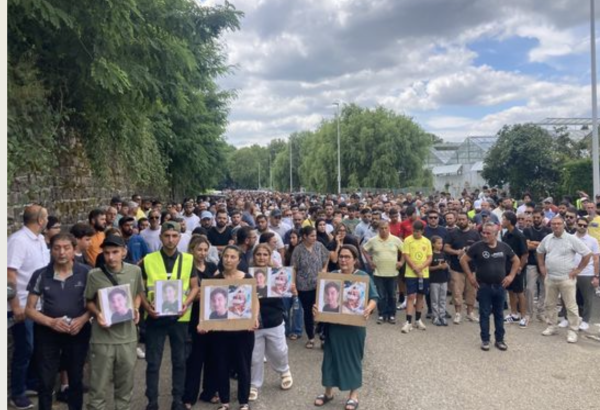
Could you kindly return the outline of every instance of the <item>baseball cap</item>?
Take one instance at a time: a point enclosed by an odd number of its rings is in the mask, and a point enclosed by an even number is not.
[[[282,213],[280,209],[275,209],[271,211],[270,216],[275,217],[281,217],[282,215]]]
[[[179,223],[171,221],[166,221],[161,227],[161,234],[162,234],[170,230],[174,230],[178,232],[181,232],[181,228]]]
[[[208,211],[205,211],[201,212],[201,216],[200,219],[212,219],[213,217],[212,213]]]
[[[488,210],[485,210],[481,211],[481,216],[484,217],[488,217],[490,216],[490,212]]]
[[[543,201],[544,203],[548,203],[552,204],[553,202],[553,198],[551,197],[547,197],[549,198],[545,198]]]
[[[107,246],[126,247],[125,241],[124,240],[121,236],[115,235],[110,235],[106,237],[101,245],[101,248],[107,247]]]

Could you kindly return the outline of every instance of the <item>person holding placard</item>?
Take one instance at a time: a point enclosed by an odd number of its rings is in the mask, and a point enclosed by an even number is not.
[[[266,357],[271,366],[281,377],[280,387],[285,391],[292,387],[293,381],[289,366],[288,353],[288,348],[285,335],[284,312],[283,298],[277,297],[267,297],[259,292],[260,309],[260,327],[254,334],[255,338],[254,347],[252,355],[250,401],[257,400],[259,392],[264,380],[264,358]],[[253,254],[254,267],[262,269],[256,269],[255,277],[268,270],[269,266],[272,262],[272,248],[264,243],[256,247]],[[292,292],[296,293],[295,287],[292,283]]]
[[[350,391],[345,407],[346,410],[356,410],[359,404],[358,397],[358,390],[362,385],[362,363],[366,334],[366,327],[327,323],[327,342],[324,347],[324,353],[322,365],[322,384],[325,388],[325,393],[317,396],[314,402],[315,406],[319,407],[333,400],[333,388],[337,387],[342,391]],[[363,271],[356,269],[359,258],[358,249],[352,245],[343,245],[339,252],[338,259],[340,267],[339,273],[348,275],[369,276]],[[369,278],[369,301],[364,311],[364,317],[368,318],[377,305],[378,295],[372,278]],[[313,314],[318,314],[318,307],[315,303],[313,307]]]
[[[137,359],[136,351],[138,339],[136,325],[139,319],[139,308],[144,288],[140,267],[123,262],[127,252],[125,243],[122,237],[114,235],[108,235],[104,240],[101,246],[105,264],[103,268],[92,269],[89,273],[85,290],[85,297],[87,301],[87,310],[97,319],[92,322],[92,330],[90,344],[90,358],[91,378],[88,409],[93,410],[102,410],[106,408],[106,392],[110,382],[114,384],[114,401],[116,410],[130,409],[134,385],[134,369]],[[98,307],[99,290],[121,285],[128,285],[133,299],[133,320],[127,321],[109,326],[103,312]]]
[[[245,331],[212,331],[212,335],[214,348],[212,352],[215,362],[214,375],[221,404],[218,409],[225,410],[230,409],[230,383],[229,378],[230,370],[234,370],[237,374],[238,388],[238,399],[241,410],[249,410],[249,400],[251,373],[252,353],[254,346],[254,332],[259,326],[257,318],[253,328]],[[242,257],[241,249],[233,245],[228,245],[223,249],[221,262],[223,266],[222,272],[216,275],[213,279],[252,279],[251,275],[237,269]],[[257,297],[253,295],[254,300],[252,306],[254,318],[258,316],[259,305]],[[199,332],[205,333],[204,329]]]
[[[179,252],[177,248],[181,234],[181,229],[178,223],[169,221],[162,224],[160,237],[162,244],[161,250],[149,254],[144,258],[141,266],[148,292],[142,302],[148,315],[146,319],[146,396],[148,400],[147,410],[158,410],[158,393],[160,370],[165,340],[168,336],[171,349],[172,379],[172,410],[184,409],[183,398],[185,381],[186,343],[191,312],[189,308],[196,297],[198,290],[198,284],[193,267],[194,263],[192,254]],[[155,299],[156,281],[177,280],[181,282],[186,298],[177,316],[161,316],[155,305]]]

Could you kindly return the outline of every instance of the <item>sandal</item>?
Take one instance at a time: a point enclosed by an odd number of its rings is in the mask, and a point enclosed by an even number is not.
[[[280,386],[282,390],[287,390],[291,388],[293,384],[293,379],[290,371],[289,370],[281,375],[281,382]]]
[[[310,340],[306,343],[305,347],[308,349],[313,349],[315,345],[315,341],[314,340]]]
[[[356,400],[352,399],[348,399],[346,402],[345,406],[345,410],[357,410],[359,406],[359,402]]]
[[[229,404],[224,404],[220,405],[217,409],[218,410],[229,410],[230,408]]]
[[[250,406],[248,404],[244,404],[239,406],[239,410],[250,410]]]
[[[298,339],[298,335],[294,334],[290,335],[289,339],[293,341],[297,340]]]
[[[323,406],[334,399],[334,396],[328,396],[324,394],[321,394],[317,396],[314,403],[314,406],[319,407]]]
[[[184,403],[184,406],[186,410],[191,410],[193,406],[189,403]]]
[[[256,401],[258,398],[258,389],[254,387],[252,387],[250,388],[249,401]]]
[[[216,395],[211,398],[210,401],[211,404],[218,404],[220,401],[220,399],[217,393]]]

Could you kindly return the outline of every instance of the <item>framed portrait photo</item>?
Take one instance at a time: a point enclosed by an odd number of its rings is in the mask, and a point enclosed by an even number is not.
[[[271,268],[261,268],[253,267],[249,269],[249,274],[253,276],[256,281],[257,291],[259,298],[264,298],[268,297],[268,286],[267,286],[269,274]]]
[[[98,292],[98,297],[101,311],[109,327],[116,324],[134,320],[133,301],[129,284],[123,284],[125,285],[114,286],[101,289]]]
[[[274,298],[292,297],[291,287],[294,282],[294,274],[293,267],[282,267],[280,268],[275,268],[269,269],[267,284],[268,289],[267,292],[267,297]]]
[[[317,304],[318,312],[315,318],[318,322],[332,323],[359,326],[366,326],[366,320],[364,316],[365,311],[368,301],[369,277],[351,275],[328,273],[320,273],[317,282]]]
[[[162,280],[155,282],[155,309],[159,316],[177,316],[180,311],[181,311],[183,303],[183,286],[181,280]]]
[[[256,318],[254,314],[254,304],[257,300],[253,297],[257,291],[256,283],[256,279],[229,280],[206,279],[202,281],[201,288],[200,320],[198,328],[202,330],[221,330],[225,331],[244,330],[251,329],[254,325]]]

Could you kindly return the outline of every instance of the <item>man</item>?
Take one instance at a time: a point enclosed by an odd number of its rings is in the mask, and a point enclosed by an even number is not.
[[[149,218],[145,217],[140,219],[137,221],[137,228],[139,233],[148,228],[149,228],[150,224],[148,219]]]
[[[207,236],[209,241],[211,245],[216,246],[219,251],[219,253],[222,252],[223,248],[228,245],[233,244],[232,235],[232,228],[227,225],[228,221],[228,215],[226,210],[221,209],[216,212],[216,226],[209,228]]]
[[[467,280],[466,275],[459,261],[462,256],[468,251],[469,247],[480,240],[480,236],[477,231],[469,227],[469,220],[466,212],[460,211],[457,216],[457,228],[448,235],[447,242],[444,246],[444,250],[450,257],[450,269],[452,288],[452,293],[455,309],[454,324],[460,324],[462,319],[463,294],[467,309],[467,320],[477,323],[478,319],[474,314],[475,294],[475,289],[470,281]]]
[[[430,240],[423,236],[424,224],[419,219],[413,223],[413,234],[405,239],[403,246],[403,255],[406,262],[406,291],[408,299],[406,309],[406,322],[402,328],[402,333],[408,333],[413,329],[412,320],[412,316],[416,307],[415,320],[415,327],[424,331],[426,328],[421,319],[421,315],[424,303],[424,295],[429,294],[429,269],[433,256],[433,252]]]
[[[564,216],[565,224],[565,231],[570,234],[576,234],[577,230],[577,217],[578,219],[577,210],[573,207],[569,207],[571,208],[568,208]]]
[[[456,229],[456,220],[457,216],[456,212],[452,211],[445,213],[444,216],[446,223],[445,227],[448,233]]]
[[[282,222],[282,212],[278,209],[274,209],[269,216],[269,229],[274,232],[278,234],[283,239],[287,233],[291,228],[291,227],[286,224]]]
[[[213,226],[213,214],[209,211],[202,211],[200,217],[200,227],[204,229],[207,233]]]
[[[527,316],[532,319],[535,312],[539,321],[545,321],[545,310],[544,306],[545,292],[544,280],[539,270],[536,250],[543,239],[548,235],[552,233],[551,229],[543,224],[544,218],[542,209],[535,209],[531,215],[532,219],[532,223],[531,227],[525,229],[523,233],[525,237],[529,255],[526,268],[526,287],[525,292],[527,311]],[[534,306],[534,297],[538,288],[538,280],[539,282],[539,293],[537,306]],[[530,216],[526,213],[526,217]]]
[[[565,305],[569,326],[567,342],[576,343],[578,339],[579,318],[576,300],[576,278],[587,265],[592,255],[591,251],[579,238],[564,232],[564,221],[559,217],[552,217],[551,222],[552,234],[545,237],[537,248],[537,257],[540,273],[545,279],[545,305],[549,325],[542,334],[547,337],[556,333],[557,313],[556,307],[559,293]],[[579,264],[575,266],[575,257],[576,253],[582,256]]]
[[[389,223],[386,221],[379,221],[378,226],[378,235],[372,238],[363,245],[363,253],[370,267],[374,272],[374,278],[377,288],[379,296],[378,305],[378,318],[377,323],[380,324],[387,321],[393,325],[396,321],[395,317],[396,303],[395,301],[396,295],[398,271],[404,262],[402,258],[397,257],[402,254],[403,244],[401,239],[389,234]]]
[[[508,245],[497,241],[497,226],[489,222],[484,225],[482,232],[483,239],[470,246],[467,252],[461,256],[460,263],[462,269],[467,275],[469,282],[477,291],[477,298],[479,302],[480,322],[481,349],[487,352],[490,348],[490,335],[489,316],[493,313],[495,326],[495,347],[504,352],[508,349],[504,339],[503,309],[505,301],[505,290],[514,279],[520,264],[519,259]],[[469,266],[472,261],[477,273],[477,279]],[[511,267],[508,276],[506,274],[507,266]]]
[[[280,235],[268,228],[268,223],[266,215],[261,214],[256,217],[256,221],[257,235],[260,237],[261,234],[269,232],[273,232],[275,235],[277,243],[276,246],[277,252],[278,250],[283,260],[285,252],[285,246]]]
[[[505,319],[509,324],[515,321],[519,321],[519,325],[522,329],[528,326],[530,318],[527,314],[527,309],[526,298],[524,293],[526,270],[527,262],[529,253],[527,247],[525,236],[516,228],[517,218],[514,212],[508,211],[502,215],[502,227],[506,230],[502,237],[502,242],[508,245],[519,259],[520,263],[519,268],[516,273],[516,275],[507,288],[509,292],[510,312]],[[509,265],[506,269],[509,270]]]
[[[292,218],[293,224],[293,228],[289,230],[286,233],[283,238],[284,243],[286,246],[290,244],[290,239],[291,233],[295,231],[301,238],[300,231],[302,228],[303,216],[301,212],[299,211],[295,211]]]
[[[364,241],[364,238],[371,229],[372,213],[370,208],[363,208],[360,212],[361,218],[361,222],[357,224],[354,233],[358,240],[361,245]]]
[[[180,252],[188,252],[189,245],[191,241],[192,237],[192,233],[186,230],[185,219],[181,217],[173,218],[172,222],[178,223],[180,226],[180,239],[177,248]],[[218,254],[218,249],[217,252]]]
[[[357,216],[358,211],[356,205],[352,204],[348,206],[348,213],[342,223],[345,225],[348,230],[349,234],[354,234],[356,228],[360,221],[360,220]]]
[[[434,236],[438,236],[442,238],[445,244],[448,233],[447,228],[439,225],[440,217],[439,213],[435,210],[430,210],[427,214],[427,224],[424,229],[423,235],[430,240]]]
[[[252,256],[254,247],[258,238],[258,234],[257,231],[249,226],[246,226],[239,229],[236,236],[237,243],[236,244],[242,251],[242,257],[238,266],[239,270],[247,273],[249,270],[249,268],[252,264]],[[221,263],[219,263],[219,268],[222,269]]]
[[[492,213],[491,205],[489,201],[483,200],[481,203],[481,211],[475,215],[473,219],[476,225],[482,226],[486,222],[483,220],[484,216],[488,216],[490,219],[490,221],[500,226],[500,219],[496,215]]]
[[[600,244],[600,216],[597,212],[597,206],[591,201],[584,205],[587,212],[589,223],[588,231],[590,236],[594,237]]]
[[[123,262],[127,252],[125,242],[119,235],[109,235],[102,244],[102,250],[105,261],[105,267],[93,269],[89,272],[85,292],[88,312],[96,318],[92,322],[92,328],[90,344],[90,357],[91,381],[89,392],[89,410],[104,410],[106,406],[106,393],[111,380],[114,388],[114,408],[123,410],[130,409],[134,386],[134,369],[137,358],[136,350],[138,337],[136,326],[139,320],[139,308],[144,290],[140,267]],[[115,324],[109,327],[103,313],[99,308],[98,294],[100,289],[128,284],[134,304],[134,320]]]
[[[397,208],[391,208],[389,212],[389,223],[390,233],[396,237],[400,237],[402,226],[401,228],[400,214]]]
[[[564,219],[565,219],[567,211],[571,205],[568,201],[564,200],[562,201],[561,201],[558,207],[558,214]]]
[[[244,204],[244,210],[242,214],[242,221],[246,223],[249,226],[253,228],[255,227],[254,212],[255,204],[251,201],[246,201]]]
[[[48,221],[48,213],[46,209],[38,205],[32,205],[25,208],[23,215],[23,227],[8,237],[7,258],[7,278],[8,286],[15,290],[17,295],[9,301],[9,318],[14,319],[14,325],[11,327],[14,345],[11,367],[11,405],[18,409],[25,409],[34,408],[33,404],[26,395],[26,391],[37,389],[36,382],[29,369],[34,347],[34,340],[33,321],[26,318],[25,311],[28,293],[27,287],[34,272],[49,264],[50,256],[42,232]]]
[[[504,213],[504,212],[509,211],[513,211],[513,206],[512,199],[508,197],[503,197],[500,201],[499,206],[492,211],[492,215],[493,214],[499,219],[497,220],[501,220]]]
[[[119,220],[119,228],[123,238],[127,246],[128,256],[131,263],[136,264],[148,254],[148,247],[144,239],[139,235],[134,233],[135,218],[127,216],[129,217],[124,217]]]
[[[74,252],[74,261],[92,267],[91,263],[88,262],[85,258],[85,254],[87,250],[90,245],[92,237],[95,233],[94,229],[86,223],[77,223],[71,227],[70,232],[76,239],[76,246]]]
[[[186,220],[186,230],[191,233],[196,227],[200,226],[200,219],[194,212],[194,204],[191,200],[185,203],[184,209],[184,213],[182,217]]]
[[[159,250],[162,245],[160,238],[160,222],[161,216],[159,212],[153,209],[149,214],[148,219],[150,224],[148,228],[141,231],[140,235],[147,245],[147,249],[148,253],[155,252]]]
[[[76,239],[69,233],[59,233],[52,238],[50,244],[52,263],[36,271],[29,282],[26,312],[28,318],[35,322],[35,355],[39,379],[38,406],[40,410],[51,410],[54,384],[62,359],[65,364],[69,380],[68,399],[69,410],[83,409],[83,369],[88,349],[90,335],[89,314],[85,308],[84,291],[90,267],[74,262]],[[36,309],[41,301],[41,311]]]
[[[399,237],[404,240],[405,239],[412,234],[413,224],[418,218],[417,212],[415,207],[411,205],[406,208],[406,219],[401,222],[400,236]]]
[[[117,209],[111,206],[110,206],[106,208],[106,226],[109,227],[118,227],[118,222],[117,217],[118,213]]]
[[[586,331],[589,330],[589,324],[593,308],[595,296],[595,289],[599,285],[598,280],[600,269],[600,265],[599,261],[600,255],[600,246],[597,240],[588,234],[589,219],[585,217],[580,217],[577,222],[577,230],[576,237],[580,239],[592,252],[592,257],[587,265],[584,269],[577,277],[577,288],[581,296],[582,302],[579,311],[582,319],[578,330]],[[578,263],[581,257],[578,253],[574,262]]]
[[[168,336],[171,350],[172,378],[172,403],[171,410],[185,410],[182,400],[184,389],[187,332],[191,315],[191,306],[198,291],[198,284],[195,273],[192,254],[178,252],[177,247],[182,232],[179,223],[169,221],[164,223],[161,229],[161,237],[162,246],[161,250],[150,254],[145,257],[142,264],[144,281],[149,295],[141,299],[148,316],[146,320],[146,396],[148,400],[147,410],[158,410],[159,381],[161,362],[163,354],[165,340]],[[162,280],[182,280],[183,292],[187,296],[178,315],[178,321],[170,317],[160,317],[155,309],[155,282]]]
[[[543,207],[544,215],[547,220],[551,220],[556,214],[556,213],[553,209],[553,198],[549,197],[543,200]]]
[[[241,227],[245,224],[242,220],[242,212],[237,209],[233,209],[230,215],[230,221],[231,219],[230,225],[232,229],[232,231],[236,230]]]
[[[144,214],[145,217],[153,207],[152,200],[149,198],[147,197],[143,199],[141,203],[141,210]]]
[[[97,257],[101,252],[101,246],[105,238],[104,232],[106,229],[106,212],[98,207],[90,212],[88,218],[88,222],[95,232],[94,236],[92,236],[90,245],[86,253],[86,259],[95,267]]]

